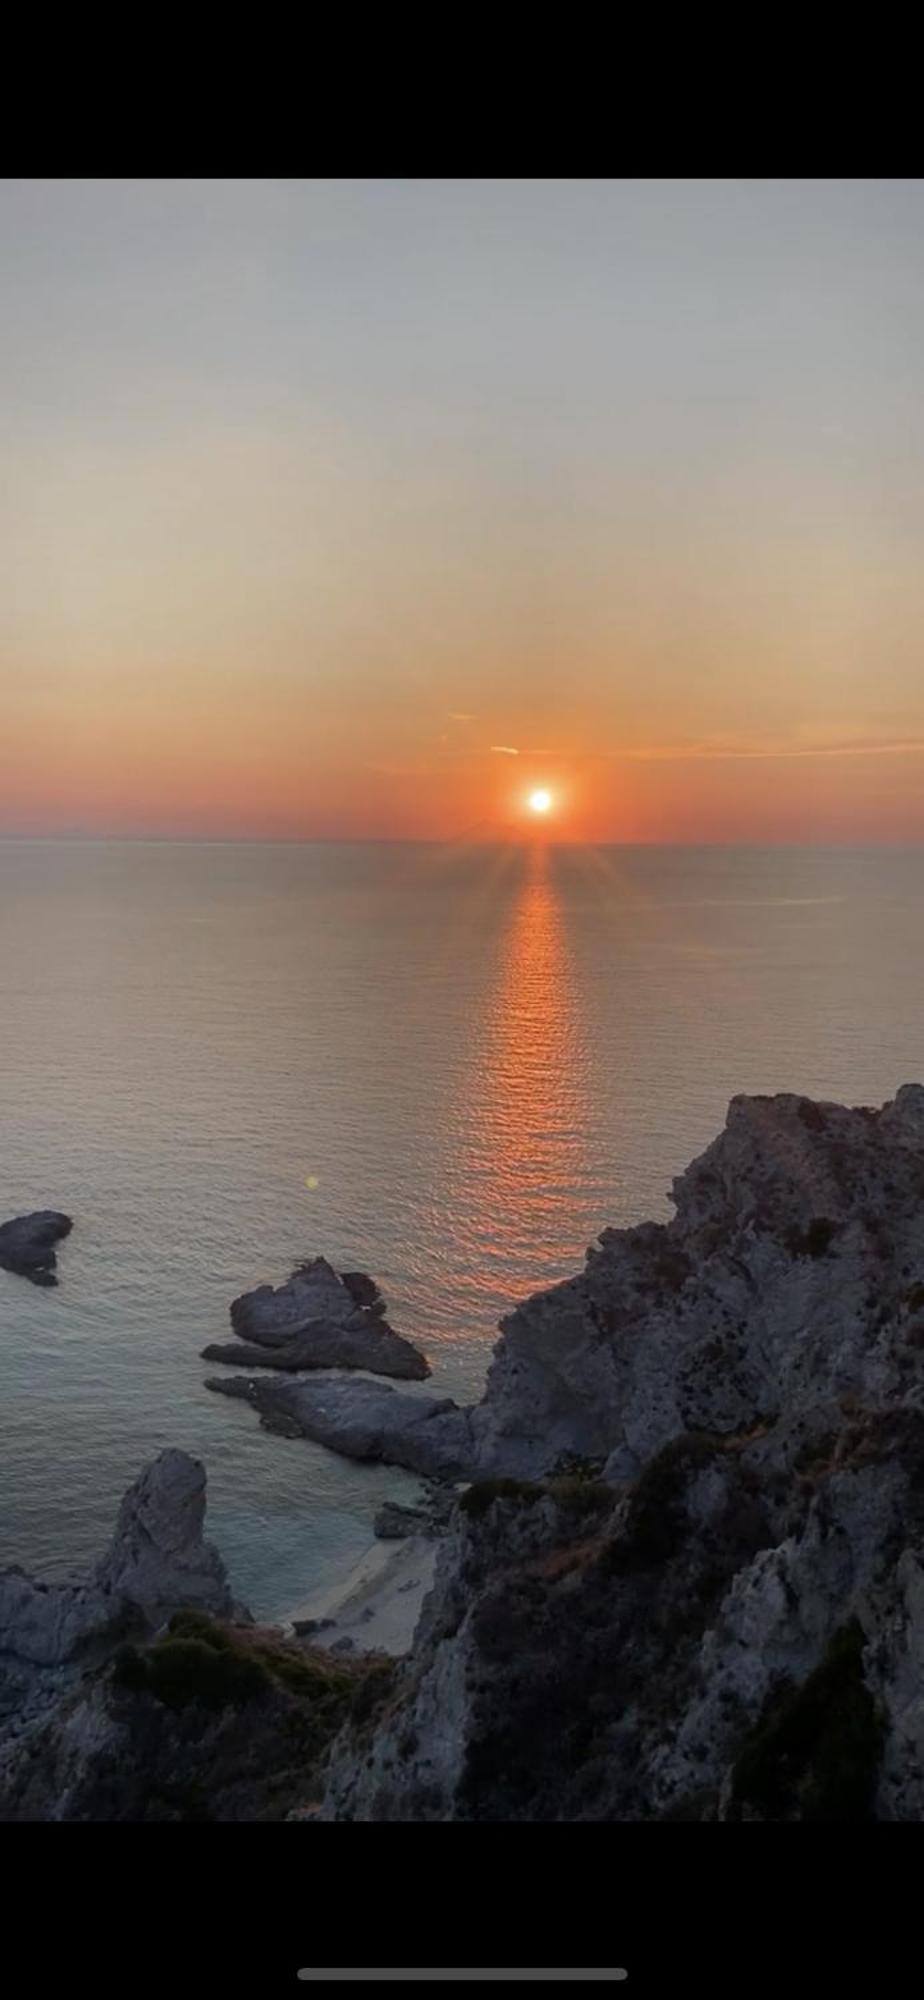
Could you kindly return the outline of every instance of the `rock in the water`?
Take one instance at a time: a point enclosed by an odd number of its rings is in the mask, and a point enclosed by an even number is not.
[[[385,1501],[374,1517],[374,1535],[381,1540],[403,1540],[413,1537],[437,1538],[447,1531],[455,1503],[455,1494],[452,1488],[445,1485],[435,1485],[426,1499],[416,1506],[390,1501]]]
[[[351,1458],[383,1461],[425,1475],[450,1479],[468,1477],[474,1460],[469,1413],[447,1398],[424,1397],[365,1380],[324,1376],[314,1380],[282,1382],[243,1376],[208,1378],[205,1386],[220,1393],[247,1400],[258,1413],[264,1426],[290,1436],[302,1435]]]
[[[153,1627],[170,1612],[189,1605],[223,1616],[233,1608],[224,1565],[216,1549],[204,1539],[206,1476],[203,1466],[183,1451],[168,1448],[137,1478],[121,1503],[111,1547],[96,1571],[96,1584],[107,1593],[125,1601]]]
[[[15,1732],[50,1702],[54,1702],[87,1665],[100,1662],[126,1634],[154,1630],[171,1612],[187,1606],[230,1615],[232,1602],[223,1565],[216,1551],[203,1538],[206,1481],[203,1466],[181,1451],[166,1450],[138,1478],[123,1499],[109,1550],[87,1577],[71,1583],[43,1583],[16,1567],[0,1572],[0,1736]]]
[[[10,1272],[27,1278],[34,1284],[47,1287],[56,1285],[56,1244],[71,1232],[72,1220],[63,1213],[52,1211],[39,1211],[0,1224],[0,1266]]]
[[[136,1666],[131,1718],[101,1682],[61,1703],[61,1682],[101,1614],[134,1601],[143,1620],[163,1594],[130,1524],[115,1556],[80,1587],[42,1589],[14,1572],[0,1580],[0,1605],[21,1649],[0,1657],[0,1705],[28,1716],[30,1759],[21,1744],[6,1791],[10,1817],[138,1817],[138,1800],[170,1795],[161,1816],[272,1816],[268,1788],[239,1782],[252,1743],[288,1816],[375,1820],[922,1821],[924,1812],[924,1088],[907,1085],[879,1112],[787,1096],[733,1099],[724,1132],[674,1185],[674,1220],[604,1233],[580,1275],[526,1302],[506,1319],[482,1403],[474,1410],[358,1377],[224,1378],[209,1385],[249,1400],[266,1425],[466,1487],[442,1539],[378,1554],[397,1566],[389,1615],[407,1607],[401,1640],[414,1639],[398,1669],[373,1667],[331,1750],[324,1804],[314,1813],[322,1777],[312,1750],[301,1790],[281,1741],[293,1718],[249,1695],[254,1670],[216,1645]],[[214,1737],[154,1714],[174,1700],[179,1696],[243,1688]],[[377,1637],[370,1595],[352,1594],[349,1633],[356,1649],[303,1675],[313,1691],[360,1667],[361,1650]],[[56,1695],[51,1720],[36,1725],[32,1672]],[[191,1744],[197,1795],[177,1806]],[[270,1661],[266,1671],[299,1681],[292,1661]],[[208,1711],[204,1693],[183,1714]]]
[[[385,1305],[373,1280],[362,1273],[339,1274],[320,1256],[295,1271],[286,1283],[275,1289],[266,1284],[232,1302],[231,1323],[243,1346],[215,1343],[205,1349],[201,1358],[239,1365],[255,1365],[288,1372],[338,1367],[362,1370],[402,1379],[424,1380],[431,1372],[423,1354],[389,1326],[384,1316]]]

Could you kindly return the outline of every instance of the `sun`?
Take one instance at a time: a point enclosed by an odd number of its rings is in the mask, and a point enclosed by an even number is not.
[[[540,787],[529,794],[528,803],[530,810],[536,815],[545,815],[550,811],[553,801],[551,791]]]

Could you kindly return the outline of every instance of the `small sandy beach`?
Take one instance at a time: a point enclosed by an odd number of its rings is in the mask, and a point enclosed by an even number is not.
[[[305,1620],[317,1620],[320,1628],[310,1636],[327,1649],[386,1652],[397,1657],[409,1650],[425,1594],[431,1589],[439,1542],[428,1537],[414,1536],[399,1542],[375,1541],[344,1580],[313,1593],[291,1610],[282,1623],[288,1631]]]

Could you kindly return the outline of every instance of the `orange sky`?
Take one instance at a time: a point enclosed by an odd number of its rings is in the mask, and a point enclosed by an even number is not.
[[[0,235],[12,304],[0,331],[0,832],[255,837],[486,838],[526,824],[522,801],[535,784],[555,793],[554,836],[598,841],[919,840],[924,832],[924,593],[919,555],[924,527],[924,193],[920,182],[8,182],[0,190]]]

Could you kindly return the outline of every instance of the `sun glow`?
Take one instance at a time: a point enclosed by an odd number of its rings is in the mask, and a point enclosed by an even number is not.
[[[533,791],[529,794],[528,803],[530,810],[536,815],[546,815],[550,810],[553,802],[551,791],[541,788]]]

